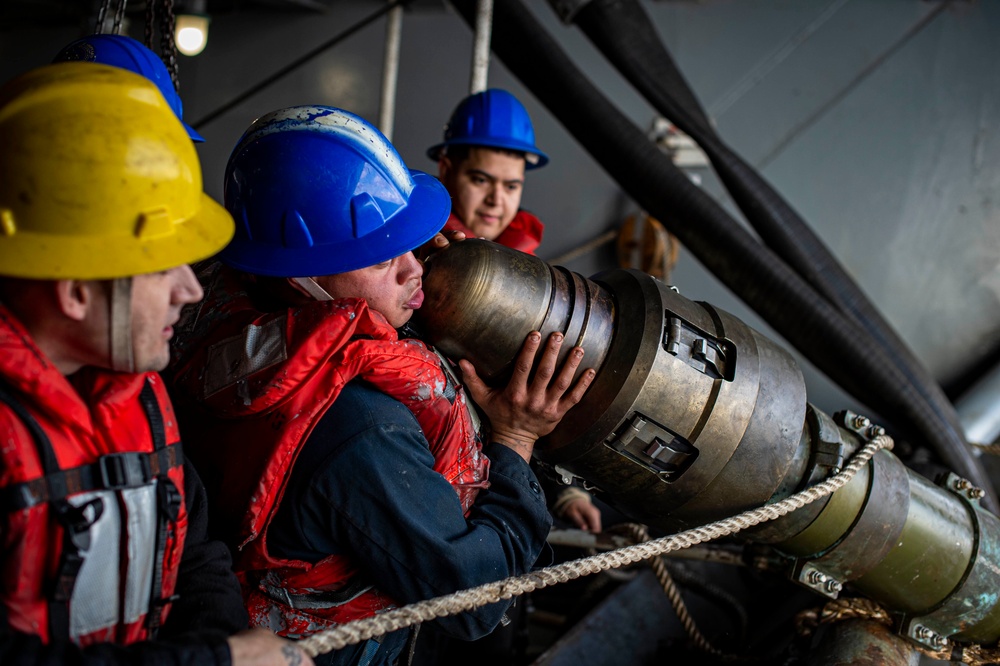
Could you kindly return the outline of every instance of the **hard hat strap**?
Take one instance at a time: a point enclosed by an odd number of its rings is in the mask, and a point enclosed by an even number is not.
[[[295,278],[288,278],[289,283],[299,291],[308,295],[318,301],[329,301],[335,299],[310,277],[297,277]]]
[[[110,334],[110,359],[112,369],[118,372],[135,372],[131,329],[132,277],[111,279],[109,306]]]

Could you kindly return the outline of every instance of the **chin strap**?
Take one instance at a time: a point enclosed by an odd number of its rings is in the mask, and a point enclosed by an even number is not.
[[[131,323],[131,307],[132,277],[112,279],[111,284],[109,303],[110,335],[110,357],[112,369],[119,372],[135,372],[132,340]]]
[[[314,279],[307,277],[296,277],[294,278],[288,278],[289,283],[298,290],[318,301],[329,301],[334,298],[320,286]]]

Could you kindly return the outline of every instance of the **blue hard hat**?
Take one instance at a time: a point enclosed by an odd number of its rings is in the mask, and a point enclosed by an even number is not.
[[[468,96],[459,103],[445,128],[444,141],[428,149],[427,155],[437,161],[448,146],[458,145],[490,147],[526,153],[526,170],[545,166],[549,159],[535,144],[535,137],[532,122],[524,106],[510,93],[501,89],[490,89]]]
[[[237,221],[234,240],[218,255],[225,264],[255,274],[279,277],[307,277],[342,273],[381,263],[419,247],[442,229],[450,213],[451,199],[443,185],[435,178],[423,172],[409,170],[393,146],[374,126],[350,112],[327,106],[298,106],[275,111],[255,120],[240,139],[227,164],[224,191],[225,206]]]
[[[94,62],[125,69],[144,76],[155,84],[194,142],[205,142],[204,138],[192,128],[183,122],[183,113],[182,102],[175,89],[172,79],[161,58],[140,42],[124,35],[108,34],[96,34],[78,40],[66,46],[56,56],[52,62],[77,61]]]

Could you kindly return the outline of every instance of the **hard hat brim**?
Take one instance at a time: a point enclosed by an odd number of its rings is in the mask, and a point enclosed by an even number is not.
[[[433,146],[427,150],[427,154],[430,159],[437,161],[445,154],[448,147],[458,145],[473,147],[483,147],[524,153],[537,158],[534,162],[530,159],[526,159],[525,170],[531,170],[545,166],[549,161],[549,157],[532,144],[522,143],[506,140],[494,140],[482,137],[457,138]]]
[[[276,277],[312,277],[344,273],[381,263],[416,249],[440,232],[450,215],[451,198],[444,186],[434,176],[415,170],[409,170],[414,184],[407,206],[386,221],[384,225],[362,237],[322,246],[323,252],[317,252],[317,247],[292,248],[263,244],[249,240],[250,233],[233,241],[219,255],[220,259],[231,267],[255,274]]]
[[[196,143],[203,143],[206,141],[204,137],[197,132],[193,127],[182,121],[182,124],[187,132],[188,135],[191,140]]]
[[[161,271],[204,259],[218,252],[232,237],[234,229],[232,218],[224,208],[203,192],[198,211],[187,219],[173,224],[170,233],[145,238],[135,235],[103,237],[58,236],[20,231],[0,242],[0,275],[30,279],[112,279]],[[37,257],[59,258],[51,262],[39,262]]]

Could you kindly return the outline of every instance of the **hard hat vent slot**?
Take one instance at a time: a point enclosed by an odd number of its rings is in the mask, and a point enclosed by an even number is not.
[[[136,227],[134,232],[136,237],[145,240],[166,236],[174,232],[171,218],[167,207],[161,207],[140,213]]]
[[[0,230],[2,230],[3,234],[7,236],[13,236],[16,232],[16,227],[13,214],[9,209],[0,209]]]
[[[364,192],[353,197],[350,203],[354,237],[360,238],[385,225],[385,219],[379,205],[369,193]]]
[[[295,210],[285,211],[282,222],[282,243],[287,248],[308,248],[314,246],[314,240],[310,232],[307,224],[298,211]]]

